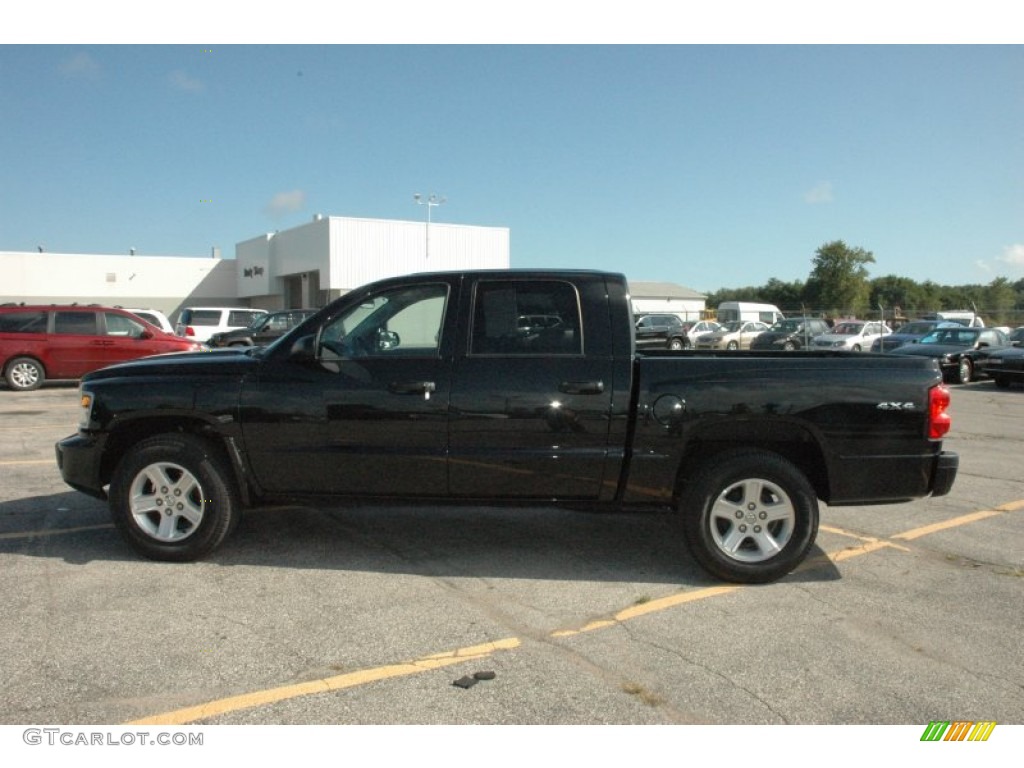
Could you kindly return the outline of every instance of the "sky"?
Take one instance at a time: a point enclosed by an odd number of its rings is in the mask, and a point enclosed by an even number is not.
[[[0,46],[0,250],[209,256],[213,247],[233,258],[235,243],[324,216],[424,220],[428,211],[413,196],[435,193],[446,201],[430,210],[432,221],[510,228],[512,267],[596,268],[624,272],[633,280],[670,281],[701,291],[807,279],[816,249],[836,239],[874,254],[869,276],[896,275],[954,285],[1024,278],[1024,47],[1011,45],[497,44],[114,44],[75,42]]]

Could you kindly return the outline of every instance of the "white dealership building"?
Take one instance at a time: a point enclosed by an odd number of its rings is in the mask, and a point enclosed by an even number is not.
[[[173,318],[183,306],[241,305],[269,309],[320,306],[353,288],[376,279],[415,272],[510,267],[510,231],[506,228],[406,221],[316,216],[309,222],[293,228],[248,239],[235,245],[235,259],[222,259],[218,248],[208,256],[161,256],[0,251],[0,303],[89,303],[158,309]]]

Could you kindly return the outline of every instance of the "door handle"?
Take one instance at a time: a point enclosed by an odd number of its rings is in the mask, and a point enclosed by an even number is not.
[[[602,380],[596,381],[563,381],[559,386],[559,391],[569,394],[594,395],[604,393],[604,385]]]
[[[416,381],[412,382],[393,382],[389,384],[388,389],[391,393],[403,395],[414,395],[423,394],[425,400],[429,400],[432,393],[436,391],[436,383],[428,381]]]

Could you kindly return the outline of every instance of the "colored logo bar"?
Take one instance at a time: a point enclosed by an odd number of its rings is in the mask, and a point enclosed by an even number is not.
[[[993,721],[930,721],[921,737],[920,741],[987,741],[997,723]]]

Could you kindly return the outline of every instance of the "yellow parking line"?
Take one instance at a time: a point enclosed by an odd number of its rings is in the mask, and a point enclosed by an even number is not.
[[[1003,514],[1006,510],[986,510],[966,515],[930,525],[924,526],[894,535],[894,539],[912,540],[940,531],[964,525]]]
[[[308,695],[326,693],[391,678],[404,676],[444,667],[470,660],[478,660],[488,657],[497,651],[514,649],[521,644],[515,637],[502,640],[460,649],[452,652],[432,655],[414,661],[364,670],[322,679],[222,699],[130,722],[128,725],[181,725],[236,711]]]
[[[558,638],[569,637],[583,633],[605,628],[652,613],[662,611],[683,604],[735,592],[743,587],[737,585],[729,585],[709,588],[677,594],[636,604],[617,613],[610,619],[599,620],[591,622],[581,628],[572,630],[560,630],[552,633],[552,637]]]
[[[499,641],[431,655],[414,661],[362,670],[332,677],[229,697],[129,722],[125,725],[183,725],[233,712],[300,697],[340,690],[391,678],[415,674],[475,659],[483,659],[500,650],[509,650],[521,646],[519,638],[508,638]],[[630,620],[692,602],[733,593],[749,587],[734,584],[706,588],[672,595],[635,604],[614,614],[611,618],[592,621],[577,629],[556,630],[549,636],[556,639],[567,638],[588,632],[609,628]],[[844,548],[805,562],[797,571],[817,568],[824,560],[837,563],[887,548],[907,552],[911,549],[888,540],[865,536],[834,527],[820,526],[823,530],[859,540],[861,544]],[[893,539],[914,539],[935,531],[963,525],[1024,507],[1024,500],[1003,505],[993,510],[968,515],[894,535]]]

